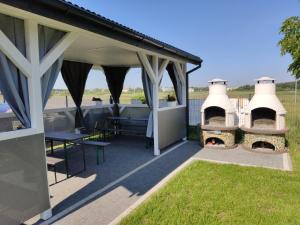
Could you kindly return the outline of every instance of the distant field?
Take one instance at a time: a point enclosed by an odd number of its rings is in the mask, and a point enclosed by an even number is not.
[[[298,103],[295,106],[294,101],[294,90],[286,90],[284,91],[277,91],[277,95],[285,106],[290,114],[295,114],[300,113],[300,104]],[[47,108],[60,108],[65,107],[66,103],[66,96],[68,96],[68,100],[69,106],[74,106],[74,103],[69,93],[65,92],[66,93],[52,94],[48,102]],[[94,105],[94,103],[91,99],[94,97],[99,97],[105,102],[103,103],[108,103],[110,94],[107,92],[92,92],[90,91],[84,94],[83,101],[82,105]],[[120,102],[124,104],[129,104],[131,101],[131,99],[135,99],[141,97],[139,96],[144,96],[143,92],[131,92],[129,93],[122,93],[120,98]],[[229,97],[234,98],[250,98],[254,95],[254,91],[244,90],[246,91],[240,91],[233,90],[228,92]],[[208,91],[200,91],[194,92],[189,93],[189,99],[204,99],[208,96]],[[174,95],[174,92],[160,92],[160,99],[165,99],[168,94]],[[297,103],[300,102],[300,90],[297,96]],[[0,100],[1,102],[1,97]]]
[[[300,113],[300,89],[297,97],[297,102],[295,105],[294,89],[289,89],[291,90],[277,91],[277,95],[280,99],[288,111],[288,115],[291,119],[297,117]],[[68,96],[68,106],[71,107],[75,106],[75,105],[68,91],[64,91],[57,93],[53,93],[48,101],[46,108],[62,108],[66,107],[66,96]],[[96,104],[92,100],[93,97],[99,97],[105,102],[103,103],[108,103],[110,94],[108,91],[86,91],[83,97],[82,106],[88,106]],[[229,98],[251,98],[254,93],[254,89],[250,90],[238,90],[228,91]],[[120,99],[120,103],[127,104],[131,103],[131,99],[137,99],[145,94],[141,91],[137,92],[132,92],[122,93]],[[208,91],[198,91],[189,93],[189,99],[204,99],[208,96]],[[174,95],[174,92],[159,92],[160,99],[166,99],[168,94]],[[3,102],[3,98],[0,94],[0,102]]]
[[[46,108],[62,108],[66,106],[66,96],[68,96],[68,103],[69,107],[71,107],[75,106],[71,96],[68,92],[63,92],[65,93],[53,93],[48,101]],[[83,97],[82,105],[84,106],[88,106],[96,104],[92,101],[92,97],[97,97],[102,99],[104,103],[108,103],[109,101],[110,93],[108,92],[102,92],[96,91],[98,92],[94,92],[88,91],[90,92],[85,93]],[[144,96],[144,92],[133,92],[125,93],[123,92],[120,98],[120,103],[123,104],[129,104],[131,103],[131,99],[136,99],[142,96]],[[164,99],[166,98],[168,94],[174,95],[174,92],[161,92],[160,95],[160,99]]]

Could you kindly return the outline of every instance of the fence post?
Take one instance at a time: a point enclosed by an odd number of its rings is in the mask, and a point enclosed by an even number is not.
[[[66,108],[68,108],[68,96],[66,94],[65,98]]]
[[[296,77],[295,84],[295,96],[294,99],[296,105],[297,102],[297,79]]]

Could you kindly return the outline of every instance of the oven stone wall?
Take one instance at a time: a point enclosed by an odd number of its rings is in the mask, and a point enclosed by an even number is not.
[[[232,148],[236,146],[235,143],[235,130],[225,131],[214,131],[202,130],[202,132],[200,132],[200,142],[201,146],[203,146],[205,145],[205,141],[209,138],[218,138],[224,141],[225,148]]]
[[[252,149],[253,142],[254,143],[258,141],[268,142],[275,146],[275,151],[277,152],[281,152],[286,151],[285,146],[285,135],[283,134],[257,134],[246,132],[245,132],[243,144],[243,146],[247,148],[248,149]]]

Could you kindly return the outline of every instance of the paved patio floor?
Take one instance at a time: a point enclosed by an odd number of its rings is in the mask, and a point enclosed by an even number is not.
[[[285,158],[284,154],[270,154],[249,152],[240,148],[229,150],[201,149],[197,142],[182,142],[164,151],[160,157],[153,157],[153,149],[145,149],[145,140],[141,138],[131,137],[122,137],[117,139],[113,139],[111,146],[108,147],[106,153],[106,163],[96,166],[95,156],[96,152],[92,149],[87,151],[87,171],[50,187],[51,201],[54,215],[52,219],[44,222],[39,221],[34,224],[49,224],[64,225],[68,224],[89,225],[95,225],[108,224],[111,222],[145,195],[148,191],[154,187],[182,164],[190,159],[199,160],[203,160],[221,163],[231,163],[252,166],[258,166],[281,169],[286,169],[284,164]],[[73,163],[74,169],[80,166],[80,155],[75,155]],[[65,174],[61,164],[59,178],[64,178]],[[53,179],[53,175],[50,171],[49,180]],[[31,221],[25,224],[32,224]]]
[[[96,151],[92,148],[86,150],[87,170],[75,176],[61,182],[50,187],[51,203],[53,210],[53,218],[63,217],[57,220],[54,224],[107,224],[117,216],[179,166],[194,155],[199,150],[199,146],[194,144],[176,143],[182,146],[167,154],[167,152],[172,146],[164,151],[160,157],[153,157],[153,149],[147,149],[145,139],[137,137],[123,136],[111,140],[111,145],[107,147],[105,153],[106,161],[102,164],[96,166]],[[79,151],[69,158],[69,165],[71,172],[80,170],[83,166],[81,152]],[[66,178],[64,164],[64,162],[58,168],[58,180]],[[55,221],[50,220],[45,222],[32,219],[24,224],[51,224]],[[48,174],[50,184],[54,181],[54,174],[50,171]],[[58,152],[54,154],[59,158],[63,158],[63,152]]]

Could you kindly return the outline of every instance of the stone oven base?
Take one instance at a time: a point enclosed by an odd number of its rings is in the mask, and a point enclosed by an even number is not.
[[[255,133],[245,132],[243,144],[244,147],[251,150],[256,150],[252,148],[253,144],[259,142],[265,142],[273,145],[274,147],[274,152],[282,152],[286,151],[285,144],[285,135],[283,134],[259,134]]]
[[[217,148],[223,148],[228,149],[236,147],[235,142],[235,130],[230,130],[228,131],[224,130],[220,131],[212,130],[202,130],[200,138],[200,144],[203,146]],[[215,140],[219,139],[223,141],[225,143],[221,145],[212,145],[206,144],[207,139],[209,139],[210,138],[215,138]]]

